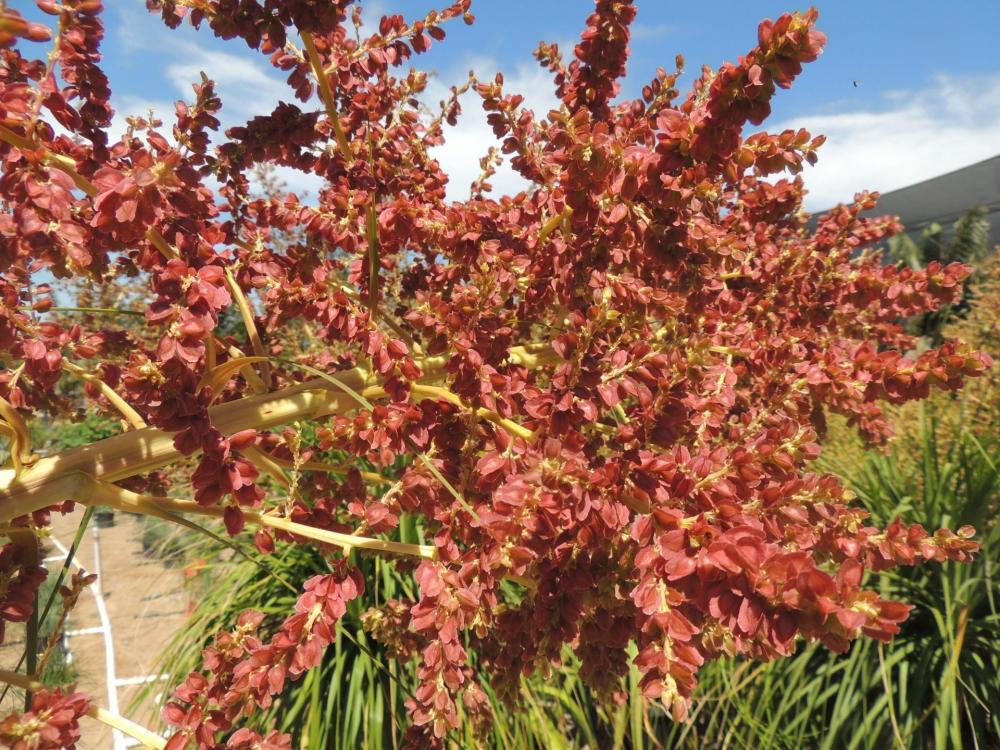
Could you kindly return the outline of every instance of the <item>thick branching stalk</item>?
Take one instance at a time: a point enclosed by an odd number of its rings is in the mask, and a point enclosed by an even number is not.
[[[64,361],[63,366],[66,370],[97,386],[104,397],[118,410],[133,429],[142,429],[147,426],[142,417],[118,394],[106,383],[102,379],[78,366]]]
[[[96,706],[92,706],[87,710],[86,715],[131,737],[140,742],[143,746],[157,750],[163,750],[166,746],[166,740],[140,725],[124,717]],[[0,669],[0,682],[6,683],[30,692],[45,690],[46,686],[40,682],[28,676]]]
[[[85,475],[111,482],[153,471],[184,458],[173,444],[173,434],[150,426],[43,458],[18,473],[10,469],[0,470],[0,523],[73,498],[78,493]],[[318,378],[286,388],[218,404],[209,408],[209,415],[215,427],[227,436],[251,428],[263,430],[300,420],[316,419],[335,413],[345,413],[357,407],[355,399],[340,387],[344,385],[357,391],[379,383],[366,368],[354,368],[337,374],[337,380]],[[510,361],[529,368],[536,368],[555,361],[556,355],[548,348],[539,350],[514,347],[509,354]],[[425,358],[419,362],[424,375],[423,382],[433,382],[443,377],[447,358],[442,356]]]
[[[294,522],[286,518],[243,509],[244,519],[249,523],[264,527],[282,531],[315,541],[340,547],[347,550],[362,549],[434,560],[437,551],[433,546],[409,544],[325,530]],[[194,501],[141,495],[104,482],[92,482],[86,495],[81,501],[90,504],[107,505],[128,512],[135,512],[162,517],[167,513],[187,513],[222,518],[226,509],[220,506],[204,506]]]

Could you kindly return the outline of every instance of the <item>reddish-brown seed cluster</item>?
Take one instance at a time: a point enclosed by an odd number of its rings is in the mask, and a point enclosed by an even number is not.
[[[262,612],[245,612],[239,618],[233,631],[217,635],[214,645],[203,652],[203,662],[206,673],[194,671],[174,693],[174,698],[162,711],[166,722],[177,730],[167,744],[167,750],[179,750],[193,744],[205,750],[226,748],[230,750],[283,750],[292,748],[290,736],[272,733],[265,738],[244,728],[238,728],[237,720],[259,708],[267,708],[282,691],[287,680],[294,680],[321,661],[324,649],[336,639],[336,623],[345,613],[347,604],[363,592],[364,584],[359,572],[338,560],[333,573],[315,576],[304,583],[304,594],[296,602],[294,612],[266,642],[256,632],[265,618]]]
[[[13,750],[73,750],[80,737],[79,719],[90,709],[90,701],[87,696],[70,688],[70,693],[65,693],[60,690],[39,690],[32,695],[31,709],[23,714],[15,712],[0,721],[0,744]]]
[[[46,579],[46,569],[33,560],[27,559],[24,547],[13,543],[0,545],[0,643],[4,640],[6,622],[22,623],[27,621],[33,612],[35,598],[41,583]]]
[[[108,88],[99,64],[100,3],[39,1],[58,21],[51,60],[29,52],[48,33],[7,9],[0,18],[0,359],[1,433],[18,449],[15,473],[32,469],[25,420],[74,409],[59,384],[83,370],[90,404],[171,434],[176,457],[198,455],[189,479],[197,501],[238,535],[248,516],[373,537],[393,533],[405,513],[420,520],[433,552],[417,547],[416,600],[373,603],[365,621],[397,658],[419,660],[409,739],[415,747],[441,746],[461,713],[488,721],[483,679],[503,698],[516,701],[520,677],[575,651],[586,683],[604,697],[616,693],[636,643],[644,693],[683,718],[702,664],[728,654],[767,659],[791,653],[803,639],[842,649],[860,635],[886,639],[897,631],[909,608],[879,598],[864,573],[931,560],[967,560],[976,548],[968,530],[931,532],[899,522],[875,529],[836,478],[811,471],[828,413],[843,414],[873,443],[890,437],[880,404],[918,399],[984,372],[991,362],[958,341],[919,353],[899,321],[959,300],[968,269],[956,263],[917,271],[889,266],[870,248],[900,228],[895,219],[863,217],[878,197],[866,193],[809,223],[802,211],[803,165],[814,163],[823,140],[804,131],[746,133],[767,117],[775,90],[788,87],[824,45],[815,10],[761,23],[756,46],[736,62],[703,71],[685,100],[662,69],[634,100],[617,100],[636,9],[629,0],[598,0],[569,64],[554,45],[541,44],[535,56],[553,75],[559,108],[535,113],[497,77],[456,88],[435,118],[421,105],[428,75],[400,67],[444,36],[444,22],[470,14],[465,0],[413,22],[389,14],[366,36],[357,3],[316,0],[149,0],[170,27],[188,19],[267,56],[298,98],[219,134],[220,100],[210,79],[193,81],[194,100],[177,104],[170,140],[156,120],[133,119],[127,134],[109,141]],[[190,675],[165,712],[175,732],[168,747],[288,748],[289,737],[251,733],[238,723],[317,661],[362,581],[327,544],[334,573],[309,580],[295,611],[272,635],[260,614],[247,613],[205,653],[205,671]],[[500,142],[467,201],[446,199],[447,177],[434,157],[469,88]],[[141,325],[122,325],[120,317],[56,315],[52,292],[36,284],[40,270],[97,287],[128,277],[144,314]],[[264,163],[323,177],[324,187],[312,202],[290,193],[253,194],[253,170]],[[24,620],[39,580],[3,547],[3,620]],[[488,181],[500,153],[532,189],[494,197]],[[161,481],[138,448],[116,473],[135,488]],[[301,365],[325,372],[337,403],[316,412]],[[309,540],[280,527],[255,532],[259,551]],[[269,410],[279,400],[289,423],[320,417],[316,432],[277,426]],[[211,416],[219,404],[244,420],[228,435]],[[243,322],[246,338],[224,332],[224,317]],[[515,598],[504,593],[503,580],[522,589]]]

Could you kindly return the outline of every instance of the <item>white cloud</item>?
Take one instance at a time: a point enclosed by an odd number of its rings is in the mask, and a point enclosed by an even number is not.
[[[116,142],[125,133],[128,126],[127,118],[135,116],[147,118],[151,111],[157,119],[164,121],[164,126],[160,128],[160,132],[172,142],[172,131],[171,126],[174,120],[174,107],[172,101],[148,99],[131,95],[116,95],[112,99],[112,105],[114,109],[114,115],[108,131],[110,143]]]
[[[300,200],[308,204],[314,204],[317,200],[318,194],[326,184],[325,179],[313,173],[307,173],[284,166],[274,166],[274,175],[285,190],[295,193]]]
[[[185,23],[177,30],[168,29],[157,16],[146,11],[141,0],[112,0],[119,16],[114,28],[119,40],[130,53],[135,64],[141,64],[145,55],[150,52],[168,56],[168,61],[163,68],[155,71],[167,82],[170,90],[157,93],[156,99],[148,102],[156,105],[156,114],[169,123],[173,120],[174,100],[193,101],[192,84],[200,83],[202,70],[214,81],[223,106],[220,116],[223,129],[242,122],[252,116],[271,112],[279,100],[292,101],[295,96],[285,80],[286,74],[274,70],[263,55],[247,50],[240,42],[234,42],[227,47],[237,53],[213,49],[208,46],[211,36],[205,29],[194,30]],[[138,111],[133,108],[136,102],[145,103],[146,95],[116,97],[114,104],[122,115],[145,114],[145,109]]]
[[[362,38],[366,38],[378,31],[380,21],[382,17],[388,13],[393,12],[386,5],[385,0],[369,0],[362,5],[362,26],[360,32]]]
[[[479,177],[481,172],[479,162],[491,146],[501,146],[488,124],[478,95],[473,91],[468,91],[461,100],[463,110],[455,127],[444,125],[445,144],[430,151],[440,163],[445,173],[449,176],[448,197],[454,201],[468,198],[470,184]],[[559,102],[555,95],[555,85],[549,72],[537,66],[520,65],[513,73],[504,75],[504,93],[524,95],[524,106],[533,110],[538,120],[544,119],[551,109],[558,108]],[[494,196],[514,194],[526,188],[528,183],[510,167],[507,158],[490,181]],[[430,82],[424,99],[433,111],[438,111],[438,101],[448,99],[450,85],[462,81],[464,77],[454,76],[446,79],[436,78]],[[474,71],[482,81],[492,80],[499,68],[496,62],[488,59],[478,59],[463,67]]]
[[[285,81],[271,74],[255,60],[242,56],[206,49],[191,43],[183,43],[179,52],[183,61],[170,64],[165,71],[166,77],[177,90],[178,96],[188,99],[193,98],[192,83],[200,83],[202,70],[216,83],[216,90],[223,103],[222,114],[227,124],[232,124],[237,120],[244,121],[251,116],[271,112],[279,100],[292,101],[293,93]]]
[[[661,39],[665,36],[675,31],[676,27],[672,24],[665,23],[655,24],[651,24],[634,23],[631,28],[631,35],[634,40],[640,41]]]
[[[797,117],[768,128],[769,132],[779,132],[785,128],[805,128],[814,134],[825,134],[829,139],[820,150],[818,164],[804,170],[805,183],[810,192],[806,199],[806,209],[817,211],[851,200],[856,192],[865,189],[887,192],[954,170],[1000,153],[1000,74],[971,77],[938,76],[929,87],[919,90],[889,92],[885,95],[886,107]]]

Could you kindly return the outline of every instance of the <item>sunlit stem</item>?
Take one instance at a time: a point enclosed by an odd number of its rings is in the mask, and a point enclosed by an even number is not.
[[[77,312],[87,314],[100,314],[145,317],[145,313],[141,311],[114,308],[83,307],[61,306],[52,306],[42,310],[37,310],[31,306],[19,306],[17,310],[30,311],[39,313],[54,312]]]
[[[325,108],[334,133],[336,144],[342,158],[348,165],[352,163],[354,156],[340,121],[340,117],[329,81],[329,77],[325,71],[311,34],[303,31],[301,35],[307,60],[318,85],[319,94]],[[370,197],[366,219],[366,231],[367,253],[369,264],[369,288],[368,305],[373,319],[377,317],[378,281],[378,251],[377,220],[374,197]]]
[[[252,369],[250,365],[267,361],[268,357],[256,356],[248,357],[241,354],[219,365],[206,369],[197,386],[198,390],[209,387],[213,390],[212,403],[214,403],[222,393],[228,380],[239,371],[244,374]],[[261,391],[254,386],[253,390],[257,393],[265,392],[264,383],[260,381]]]
[[[229,288],[236,302],[249,338],[254,355],[261,357],[266,357],[264,347],[255,323],[253,314],[246,296],[229,269],[225,269],[225,277]],[[265,386],[270,390],[272,383],[270,364],[265,361],[261,363],[261,376]]]
[[[22,150],[31,151],[44,150],[43,159],[45,163],[62,171],[69,176],[80,190],[90,197],[96,197],[99,193],[97,186],[77,171],[75,162],[71,158],[46,150],[43,146],[15,133],[4,126],[0,125],[0,140],[5,142]],[[170,246],[160,232],[151,226],[147,231],[146,236],[147,240],[167,259],[178,257],[178,252]]]
[[[301,537],[347,549],[362,549],[434,560],[437,551],[432,545],[417,545],[359,536],[315,528],[280,517],[244,509],[243,514],[246,521],[256,525],[283,531]],[[162,517],[164,512],[197,514],[219,518],[223,517],[225,509],[219,506],[203,506],[194,501],[141,495],[107,483],[94,481],[91,493],[81,502],[106,505],[130,512],[137,512]]]
[[[351,148],[341,124],[339,115],[330,85],[328,77],[325,73],[311,34],[304,32],[300,32],[309,64],[318,85],[320,97],[325,107],[334,132],[336,143],[342,157],[346,163],[350,164],[353,160]]]
[[[566,206],[562,212],[551,217],[542,227],[539,233],[539,242],[543,242],[555,229],[559,228],[560,224],[567,220],[571,217],[573,212],[571,207]]]
[[[249,364],[239,369],[254,393],[258,394],[267,392],[268,388]],[[211,338],[215,343],[216,347],[221,347],[225,349],[231,359],[245,358],[246,356],[242,350],[235,346],[228,345],[213,334]]]
[[[379,270],[380,270],[378,236],[378,225],[375,202],[375,198],[373,195],[369,200],[366,225],[366,237],[369,272],[369,284],[368,305],[373,321],[379,317],[378,312]]]
[[[66,370],[97,386],[103,396],[118,410],[133,429],[144,429],[147,425],[141,416],[105,382],[97,376],[74,364],[64,361],[63,366]]]
[[[95,197],[99,192],[96,185],[79,173],[76,168],[76,163],[71,158],[45,150],[43,157],[44,163],[58,169],[68,175],[79,189],[90,197]],[[23,151],[39,151],[44,147],[16,133],[0,124],[0,140],[5,142]]]
[[[217,365],[218,353],[216,342],[216,338],[214,334],[212,334],[205,340],[205,367],[206,371],[213,371]]]
[[[524,427],[511,419],[503,417],[491,410],[481,407],[473,410],[478,416],[499,426],[513,436],[522,438],[530,442],[536,438],[534,432]],[[468,408],[458,395],[447,389],[442,387],[420,384],[413,384],[410,391],[416,396],[424,398],[443,400],[461,408]],[[364,390],[362,395],[368,398],[382,398],[389,394],[380,386],[375,386]]]
[[[86,711],[86,715],[108,726],[112,727],[137,740],[146,747],[161,750],[166,747],[166,741],[146,728],[124,717],[110,712],[100,707],[92,706]],[[28,676],[0,669],[0,681],[28,691],[39,691],[47,689],[41,682]]]
[[[14,371],[7,384],[7,389],[8,393],[11,393],[17,385],[19,379],[25,368],[26,362],[22,361]]]
[[[6,434],[9,440],[9,453],[16,473],[20,473],[24,465],[31,462],[32,457],[30,433],[26,424],[14,406],[0,395],[0,434]]]
[[[43,160],[47,164],[62,171],[69,176],[80,190],[90,197],[96,197],[99,193],[97,186],[77,171],[75,162],[70,158],[44,149]],[[0,125],[0,140],[25,151],[34,151],[43,150],[43,146],[15,133],[4,126]],[[152,227],[147,230],[146,239],[167,259],[179,257],[177,251],[169,245],[159,231]]]
[[[253,463],[258,469],[267,474],[287,490],[291,488],[291,481],[280,466],[267,454],[254,446],[249,446],[240,450],[243,455]]]
[[[178,253],[166,240],[159,231],[153,228],[147,229],[146,238],[167,260],[179,257]]]

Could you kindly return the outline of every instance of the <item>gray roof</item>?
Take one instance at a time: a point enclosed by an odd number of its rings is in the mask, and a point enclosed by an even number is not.
[[[889,214],[898,216],[906,229],[907,233],[917,233],[933,221],[945,226],[949,225],[969,209],[977,205],[986,208],[991,226],[991,241],[1000,245],[1000,154],[966,167],[894,191],[883,193],[872,215],[882,215]]]

